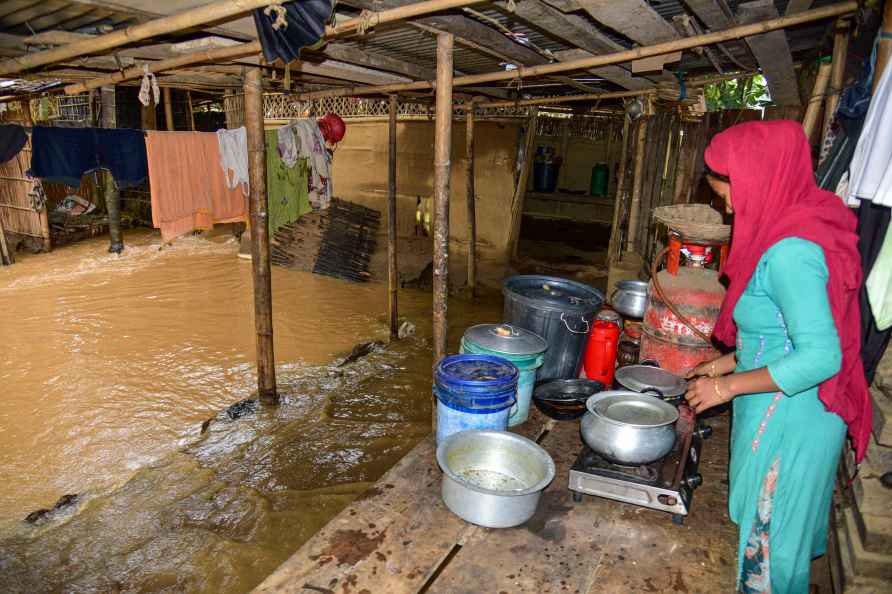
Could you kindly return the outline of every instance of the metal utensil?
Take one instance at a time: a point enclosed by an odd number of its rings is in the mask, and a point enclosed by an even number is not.
[[[602,392],[589,398],[586,404],[587,411],[583,417],[580,427],[582,439],[595,452],[616,463],[628,465],[641,465],[660,459],[670,451],[675,443],[676,433],[674,426],[679,414],[676,408],[656,397],[631,391],[616,390]]]
[[[664,399],[671,400],[681,397],[687,391],[687,381],[680,377],[656,366],[640,364],[641,365],[630,365],[618,368],[615,373],[615,380],[625,388],[638,392],[646,392],[650,390],[656,390]]]
[[[541,493],[554,478],[555,466],[549,454],[533,441],[509,432],[468,430],[453,434],[437,447],[437,460],[444,473],[442,480],[442,496],[445,504],[451,511],[468,522],[491,528],[502,528],[520,525],[527,521],[535,512]]]
[[[645,312],[647,299],[647,282],[638,280],[627,280],[616,283],[616,288],[611,297],[610,303],[615,310],[624,316],[635,318],[642,318]]]

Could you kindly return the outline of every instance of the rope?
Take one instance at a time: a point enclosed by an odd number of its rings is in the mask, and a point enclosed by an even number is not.
[[[675,305],[668,299],[663,291],[658,279],[658,269],[659,265],[670,249],[667,247],[662,250],[654,260],[651,269],[651,280],[654,289],[660,299],[665,303],[667,307],[676,317],[680,321],[694,333],[699,338],[709,345],[711,344],[711,338],[697,328],[687,317],[680,313]]]
[[[379,13],[365,9],[363,9],[358,18],[357,33],[360,35],[365,35],[367,31],[379,23]]]
[[[268,6],[263,10],[263,14],[270,18],[275,12],[275,19],[272,25],[273,29],[277,31],[288,27],[286,16],[287,14],[287,10],[277,2]]]

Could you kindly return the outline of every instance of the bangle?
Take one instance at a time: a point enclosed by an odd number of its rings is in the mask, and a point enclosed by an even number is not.
[[[719,388],[719,380],[714,378],[713,387],[716,394],[720,399],[720,400],[724,402],[728,400],[727,399],[726,397]]]
[[[718,374],[716,368],[716,360],[711,361],[710,373],[710,377],[714,378],[718,376]]]

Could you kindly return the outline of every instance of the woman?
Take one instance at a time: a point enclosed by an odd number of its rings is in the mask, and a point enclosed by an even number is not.
[[[870,429],[871,411],[860,355],[859,291],[861,279],[854,217],[836,195],[819,189],[814,183],[809,146],[800,124],[790,121],[741,123],[715,136],[705,153],[708,183],[734,214],[732,247],[724,272],[730,283],[713,335],[726,345],[736,344],[736,351],[694,368],[686,398],[698,413],[733,399],[729,509],[732,520],[739,525],[738,592],[796,594],[808,592],[810,560],[825,552],[829,509],[837,465],[847,428],[859,461],[863,457]]]

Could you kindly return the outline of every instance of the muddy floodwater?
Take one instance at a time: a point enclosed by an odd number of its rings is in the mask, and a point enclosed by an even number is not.
[[[282,406],[250,410],[233,420],[224,409],[251,396],[255,385],[250,262],[236,258],[237,242],[224,233],[209,237],[185,237],[164,248],[154,232],[130,232],[122,256],[106,254],[107,238],[98,238],[45,255],[22,257],[15,266],[0,268],[0,530],[0,592],[192,592],[235,593],[249,591],[325,523],[415,445],[430,430],[430,293],[401,290],[401,315],[417,325],[417,334],[340,368],[335,365],[356,343],[386,339],[384,286],[377,284],[360,285],[280,268],[273,269],[275,347]],[[473,302],[451,299],[451,345],[468,324],[499,320],[501,299],[496,295]],[[31,524],[23,519],[39,508],[50,510]],[[77,495],[54,511],[54,504],[66,494]],[[214,418],[203,434],[202,422]]]

